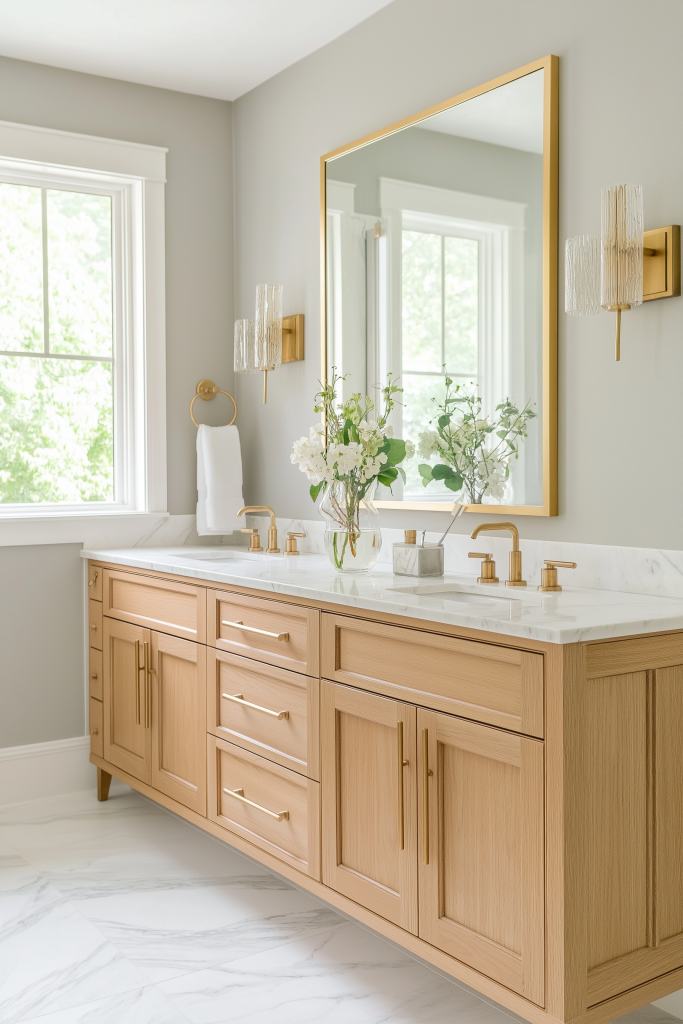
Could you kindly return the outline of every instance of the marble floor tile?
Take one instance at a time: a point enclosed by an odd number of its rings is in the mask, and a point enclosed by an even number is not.
[[[145,976],[113,945],[55,889],[43,882],[25,889],[0,893],[0,1022],[8,1024],[51,1011],[77,1005],[96,998],[141,988],[148,982]]]
[[[231,884],[216,886],[187,886],[82,900],[77,903],[78,909],[152,981],[157,982],[276,947],[311,935],[339,924],[342,920],[335,912],[272,876],[255,876],[259,886],[252,886],[252,876],[235,876]]]
[[[177,1008],[153,985],[142,989],[135,989],[125,993],[97,1000],[44,1015],[22,1018],[24,1022],[32,1021],[36,1024],[188,1024],[188,1018]]]
[[[471,1024],[511,1024],[503,1012],[482,1001],[468,991],[440,977],[365,930],[347,922],[335,929],[256,955],[162,983],[159,987],[186,1015],[193,1024],[224,1024],[247,1021],[251,1024],[357,1024],[448,1024],[461,1020]]]

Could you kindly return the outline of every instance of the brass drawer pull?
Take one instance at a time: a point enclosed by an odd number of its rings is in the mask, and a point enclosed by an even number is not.
[[[221,693],[222,698],[253,709],[274,717],[279,720],[289,719],[289,712],[285,710],[279,712],[271,710],[248,701],[244,699],[242,694],[230,695],[226,693]]]
[[[423,793],[423,858],[425,866],[429,864],[429,777],[433,775],[432,771],[429,767],[429,752],[428,729],[423,729],[422,736],[423,778],[422,777]]]
[[[244,793],[243,789],[231,790],[224,788],[223,792],[227,795],[231,796],[273,818],[279,822],[289,819],[289,811],[274,812],[244,797]]]
[[[230,621],[222,620],[221,625],[230,627],[261,635],[281,641],[289,641],[289,632],[276,633],[245,625],[242,621]]]
[[[93,575],[93,579],[88,582],[88,586],[90,587],[96,584],[98,577],[98,571],[95,571]]]

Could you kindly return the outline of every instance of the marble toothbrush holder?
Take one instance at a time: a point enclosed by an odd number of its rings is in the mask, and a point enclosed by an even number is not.
[[[394,543],[393,548],[393,571],[395,575],[418,577],[441,577],[444,573],[444,549],[443,544],[429,544],[417,545],[415,541],[415,531],[405,531],[406,539],[404,543]]]

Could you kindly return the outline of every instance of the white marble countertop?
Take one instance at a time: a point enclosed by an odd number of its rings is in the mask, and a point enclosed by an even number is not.
[[[683,629],[683,600],[566,586],[561,593],[539,593],[535,586],[508,588],[502,583],[495,585],[477,585],[475,576],[450,573],[439,579],[396,577],[388,565],[378,565],[369,573],[356,576],[336,573],[325,556],[304,553],[297,557],[250,555],[242,548],[187,547],[183,548],[138,548],[122,550],[83,550],[82,557],[132,567],[247,588],[273,594],[338,604],[341,610],[357,608],[553,643],[569,643]]]

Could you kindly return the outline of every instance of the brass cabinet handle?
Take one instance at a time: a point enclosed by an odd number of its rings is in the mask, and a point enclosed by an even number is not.
[[[90,587],[94,585],[97,581],[98,577],[98,571],[95,571],[93,575],[93,579],[88,582],[88,586]]]
[[[422,741],[423,777],[422,781],[423,791],[423,858],[425,866],[429,864],[429,778],[434,773],[429,768],[429,764],[428,729],[423,729],[422,734]]]
[[[143,665],[145,672],[145,728],[150,728],[151,710],[151,685],[150,676],[155,672],[151,667],[151,662],[149,648],[149,643],[145,641],[143,644],[144,660]]]
[[[98,728],[96,727],[94,727],[90,730],[91,734],[92,735],[98,735]]]
[[[281,641],[289,641],[289,632],[277,633],[268,631],[245,625],[241,620],[237,621],[230,621],[222,620],[221,625],[230,627],[261,635]]]
[[[404,794],[403,773],[404,767],[408,766],[409,761],[404,759],[403,754],[403,722],[399,721],[397,727],[398,754],[397,767],[398,801],[399,850],[404,850]]]
[[[250,702],[244,699],[242,694],[230,695],[226,693],[221,693],[222,698],[253,709],[274,717],[279,720],[288,719],[289,714],[288,710],[279,711],[274,711]]]
[[[98,627],[97,628],[97,624],[91,624],[90,626],[90,630],[92,631],[96,631]]]
[[[274,812],[244,797],[244,793],[243,789],[231,790],[224,788],[222,792],[262,812],[280,822],[289,819],[289,811]]]
[[[144,664],[140,666],[140,641],[135,639],[135,654],[136,676],[136,724],[140,726],[141,720],[140,693],[140,672],[144,670]]]

